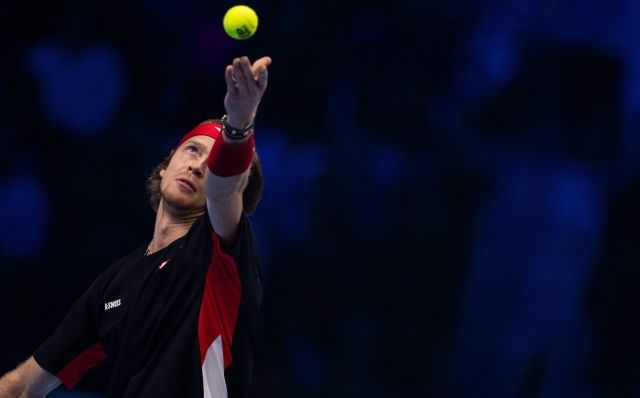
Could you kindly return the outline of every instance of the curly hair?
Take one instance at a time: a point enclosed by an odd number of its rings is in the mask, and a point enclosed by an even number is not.
[[[257,152],[254,152],[253,159],[250,168],[250,172],[247,184],[243,192],[242,198],[243,204],[243,211],[248,215],[252,214],[255,210],[263,192],[263,174],[261,162]],[[153,209],[157,212],[162,197],[161,186],[161,182],[162,178],[160,174],[162,170],[167,168],[177,148],[174,148],[165,159],[154,168],[151,175],[146,179],[146,189],[149,195],[149,200]],[[219,119],[210,119],[199,124],[210,123],[220,123]]]

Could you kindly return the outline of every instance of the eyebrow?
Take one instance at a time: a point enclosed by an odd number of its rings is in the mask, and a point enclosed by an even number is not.
[[[184,146],[187,147],[190,145],[197,147],[200,150],[204,152],[205,152],[206,149],[205,145],[202,144],[194,140],[188,140],[188,141],[184,143],[188,145]]]

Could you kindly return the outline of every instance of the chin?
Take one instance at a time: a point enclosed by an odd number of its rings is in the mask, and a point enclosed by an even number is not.
[[[180,192],[176,193],[168,190],[163,192],[162,193],[162,201],[172,212],[181,213],[191,213],[204,211],[205,202],[204,198],[197,198],[189,197]]]

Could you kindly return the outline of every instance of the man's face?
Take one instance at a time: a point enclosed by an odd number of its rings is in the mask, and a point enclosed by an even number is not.
[[[215,140],[208,136],[200,135],[191,138],[185,142],[177,149],[166,168],[160,172],[162,178],[161,185],[162,201],[161,206],[168,206],[167,210],[180,214],[199,212],[204,211],[206,197],[204,179],[207,168],[207,161],[209,153]]]

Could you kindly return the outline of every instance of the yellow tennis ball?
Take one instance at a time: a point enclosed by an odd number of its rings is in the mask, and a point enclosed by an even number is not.
[[[254,10],[247,6],[241,5],[230,8],[225,15],[223,21],[223,25],[226,32],[231,38],[242,40],[251,37],[256,31],[258,24],[258,18]]]

